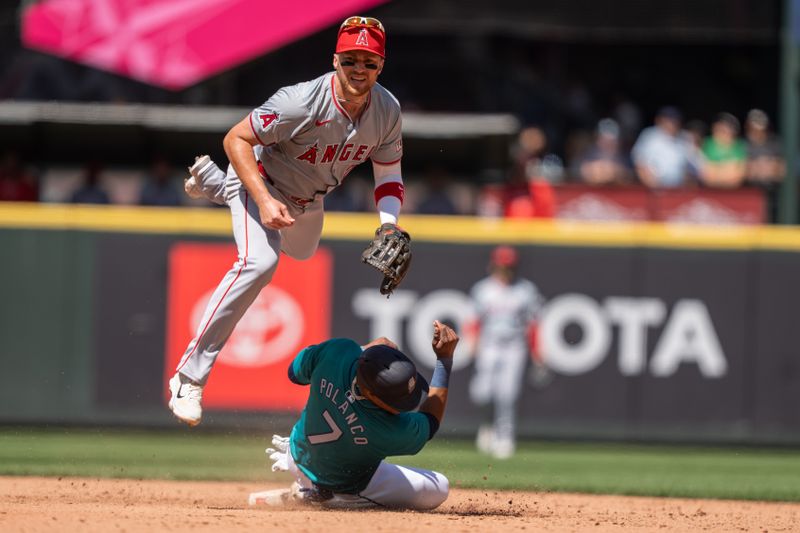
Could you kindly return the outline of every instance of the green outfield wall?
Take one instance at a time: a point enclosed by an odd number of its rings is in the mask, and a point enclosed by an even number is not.
[[[277,276],[233,335],[208,384],[207,427],[260,427],[294,417],[305,393],[285,380],[285,368],[299,342],[316,342],[330,335],[366,340],[383,334],[394,339],[430,374],[429,323],[434,317],[459,325],[469,316],[468,290],[486,271],[487,253],[498,243],[511,243],[521,250],[521,274],[535,282],[547,299],[539,327],[551,380],[537,381],[526,375],[520,405],[520,431],[537,437],[800,443],[800,329],[797,325],[800,295],[800,229],[781,227],[713,227],[487,220],[455,217],[403,217],[403,224],[414,238],[414,263],[401,289],[388,300],[377,292],[377,275],[358,260],[378,221],[374,215],[328,213],[319,256],[303,265],[283,259]],[[203,296],[235,261],[227,209],[172,209],[0,204],[0,276],[3,298],[0,302],[0,362],[0,423],[173,425],[165,404],[165,384],[176,357],[189,340]],[[445,428],[455,434],[473,432],[479,420],[467,392],[474,365],[468,354],[458,352]]]

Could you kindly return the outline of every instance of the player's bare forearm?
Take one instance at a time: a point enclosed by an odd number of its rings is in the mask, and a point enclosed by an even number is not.
[[[266,186],[259,172],[258,164],[253,152],[253,146],[259,142],[249,125],[248,118],[245,118],[232,128],[225,137],[223,144],[224,148],[233,167],[242,183],[258,207],[261,223],[271,229],[280,229],[290,226],[294,223],[294,218],[290,216],[287,206],[272,196]]]
[[[258,143],[247,122],[248,118],[245,118],[227,133],[223,141],[223,146],[227,156],[242,183],[257,203],[261,198],[271,197],[259,174],[257,162],[253,152],[253,146]]]
[[[432,387],[429,390],[427,399],[420,407],[420,412],[427,413],[435,417],[440,424],[443,419],[447,401],[448,393],[448,388]]]
[[[429,413],[441,423],[446,407],[450,373],[452,366],[453,356],[459,337],[452,328],[436,320],[433,324],[434,330],[431,345],[437,357],[437,363],[432,377],[427,399],[420,408],[420,412]]]

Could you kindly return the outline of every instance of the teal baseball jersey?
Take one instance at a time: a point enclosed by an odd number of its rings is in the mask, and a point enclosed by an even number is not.
[[[427,415],[416,412],[391,414],[359,395],[355,383],[357,363],[363,349],[351,339],[332,339],[320,344],[307,347],[298,354],[292,364],[291,370],[297,383],[310,385],[309,397],[306,405],[291,433],[290,448],[295,462],[301,471],[318,486],[340,493],[358,493],[366,487],[382,460],[389,456],[417,454],[430,437],[430,422]]]

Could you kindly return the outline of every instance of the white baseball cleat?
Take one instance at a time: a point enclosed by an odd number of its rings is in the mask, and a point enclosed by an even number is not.
[[[170,409],[177,418],[191,426],[195,426],[200,423],[202,416],[202,409],[201,405],[203,389],[203,386],[193,382],[179,373],[176,373],[169,381],[169,386],[171,397],[168,404]]]
[[[515,452],[515,444],[513,440],[506,438],[495,440],[492,447],[491,454],[494,458],[502,460],[511,458]]]
[[[490,425],[484,424],[479,427],[476,439],[476,446],[481,453],[492,454],[492,449],[494,442],[494,428]]]
[[[202,181],[202,173],[206,171],[213,163],[208,155],[195,156],[195,161],[192,166],[188,167],[189,172],[191,176],[184,181],[184,188],[187,195],[194,199],[200,199],[205,197],[200,184]]]

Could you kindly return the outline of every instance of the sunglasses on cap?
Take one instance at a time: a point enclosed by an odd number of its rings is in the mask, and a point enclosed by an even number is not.
[[[378,19],[371,17],[355,16],[351,16],[342,23],[340,27],[340,31],[348,28],[359,27],[374,27],[385,33],[385,30],[382,24]]]

